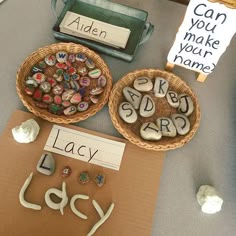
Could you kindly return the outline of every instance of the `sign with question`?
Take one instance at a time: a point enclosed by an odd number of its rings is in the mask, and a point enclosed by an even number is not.
[[[222,4],[205,0],[191,0],[189,4],[182,24],[177,32],[175,41],[167,57],[168,63],[178,65],[198,72],[207,75],[213,72],[218,61],[226,49],[236,31],[235,23],[236,21],[236,9],[229,8]]]

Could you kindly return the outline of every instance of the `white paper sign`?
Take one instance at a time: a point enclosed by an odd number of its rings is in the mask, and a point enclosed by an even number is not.
[[[175,41],[168,55],[168,62],[185,67],[203,74],[208,74],[213,71],[220,57],[226,49],[236,31],[235,23],[236,21],[236,9],[231,9],[220,3],[215,3],[205,0],[191,0],[188,6],[184,20],[178,31]]]
[[[75,130],[56,125],[53,125],[52,129],[49,136],[44,149],[45,150],[65,156],[77,159],[83,161],[98,165],[115,170],[119,170],[121,162],[125,147],[125,143],[120,142],[96,136]]]

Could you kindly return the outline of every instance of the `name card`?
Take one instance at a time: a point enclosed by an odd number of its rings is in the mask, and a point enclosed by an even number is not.
[[[206,0],[191,0],[188,6],[184,20],[177,33],[175,41],[167,57],[169,63],[185,67],[185,68],[193,70],[206,75],[211,73],[214,69],[220,57],[226,49],[236,31],[235,23],[236,21],[236,9],[231,9],[220,3],[213,3]]]
[[[127,44],[131,32],[129,29],[117,26],[100,21],[81,15],[73,12],[67,11],[60,25],[60,31],[67,34],[73,35],[75,36],[92,40],[112,46],[116,47],[125,48]]]
[[[119,170],[125,147],[125,143],[120,142],[96,136],[75,130],[56,125],[53,126],[46,143],[44,149],[45,150],[65,156],[73,158],[108,168],[115,170]]]

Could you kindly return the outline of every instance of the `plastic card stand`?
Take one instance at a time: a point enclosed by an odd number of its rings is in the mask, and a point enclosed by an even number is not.
[[[148,40],[152,34],[154,27],[150,22],[146,22],[148,15],[149,14],[145,11],[105,0],[64,0],[65,5],[54,26],[53,27],[53,34],[55,38],[61,41],[79,43],[97,51],[110,55],[114,57],[122,59],[129,62],[133,60],[139,46]],[[67,11],[69,11],[92,18],[96,20],[102,21],[106,23],[130,29],[131,33],[127,44],[125,49],[120,48],[116,48],[97,42],[87,39],[81,38],[60,32],[60,28],[59,26],[63,19]],[[52,9],[56,15],[56,8],[57,0],[52,0],[51,3]]]

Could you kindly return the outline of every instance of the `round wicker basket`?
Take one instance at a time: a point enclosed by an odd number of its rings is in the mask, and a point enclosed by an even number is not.
[[[19,68],[17,72],[16,81],[16,89],[19,96],[25,106],[33,113],[37,116],[54,123],[73,123],[78,122],[84,120],[93,115],[103,108],[103,106],[107,103],[112,86],[112,77],[110,71],[108,67],[101,57],[93,51],[81,45],[72,43],[57,43],[51,45],[40,48],[27,57]],[[107,78],[107,83],[102,94],[100,95],[99,100],[97,104],[91,104],[87,110],[82,112],[77,112],[76,114],[68,116],[62,115],[56,115],[51,113],[45,109],[42,109],[36,106],[31,96],[26,95],[24,91],[25,85],[25,79],[30,73],[32,67],[36,64],[44,59],[47,55],[56,53],[59,51],[65,51],[69,53],[84,53],[87,57],[92,59],[96,65],[97,68],[101,69],[103,74]]]
[[[112,121],[116,129],[127,139],[134,144],[138,145],[140,147],[151,150],[160,151],[175,149],[182,146],[191,140],[196,132],[199,126],[200,122],[200,110],[198,102],[196,97],[190,87],[181,79],[175,75],[168,72],[155,69],[142,69],[131,72],[127,74],[123,77],[114,85],[110,95],[109,102],[109,110]],[[154,115],[148,118],[146,118],[139,116],[138,120],[133,124],[129,124],[123,121],[120,117],[118,111],[119,104],[125,101],[122,91],[125,86],[133,87],[133,82],[136,78],[144,76],[151,78],[154,82],[155,77],[161,77],[165,79],[169,82],[169,90],[175,91],[179,94],[188,94],[192,99],[194,106],[194,110],[192,114],[188,117],[190,122],[190,132],[183,136],[179,135],[175,137],[163,137],[158,141],[149,141],[145,140],[140,137],[140,128],[143,123],[149,121],[155,123],[156,118],[163,116],[170,117],[171,114],[178,113],[176,109],[169,106],[166,98],[156,98],[152,90],[148,94],[154,99],[156,107],[157,108]]]

